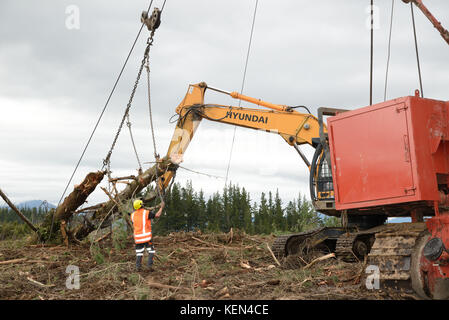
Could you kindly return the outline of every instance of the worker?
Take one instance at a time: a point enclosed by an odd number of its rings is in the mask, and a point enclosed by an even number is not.
[[[136,256],[136,267],[137,271],[141,271],[142,261],[145,249],[149,255],[147,265],[150,271],[152,271],[153,259],[155,252],[154,246],[152,240],[152,236],[151,219],[159,218],[166,204],[162,201],[159,209],[156,214],[154,208],[152,210],[143,208],[143,200],[137,199],[133,202],[133,206],[135,210],[131,215],[131,219],[133,224]]]

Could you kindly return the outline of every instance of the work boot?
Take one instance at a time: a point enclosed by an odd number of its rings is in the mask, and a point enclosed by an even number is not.
[[[142,258],[144,257],[141,256],[137,256],[136,259],[136,269],[138,272],[142,270],[142,265],[141,267],[142,262]]]
[[[147,263],[147,267],[150,269],[152,269],[153,263],[153,261],[154,253],[150,253],[148,259]]]

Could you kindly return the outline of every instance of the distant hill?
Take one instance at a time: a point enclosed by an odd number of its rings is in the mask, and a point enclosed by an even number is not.
[[[15,205],[20,209],[27,208],[33,209],[31,208],[38,208],[42,205],[43,208],[45,208],[45,204],[44,206],[43,203],[45,201],[39,200],[32,200],[23,202]],[[50,203],[47,203],[49,209],[56,208],[56,206]]]

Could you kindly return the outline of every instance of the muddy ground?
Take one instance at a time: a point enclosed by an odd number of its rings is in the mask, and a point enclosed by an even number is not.
[[[145,268],[140,272],[135,272],[135,256],[133,242],[130,238],[119,241],[107,238],[94,245],[89,242],[71,247],[57,246],[30,245],[25,241],[0,241],[0,299],[150,299],[154,300],[181,299],[262,299],[267,300],[278,299],[415,299],[413,294],[391,290],[366,290],[364,275],[365,267],[363,263],[347,263],[331,258],[314,264],[305,268],[304,265],[317,257],[312,257],[307,261],[302,261],[297,257],[281,260],[281,267],[277,264],[267,248],[274,240],[275,236],[251,236],[236,232],[229,234],[203,234],[198,233],[177,233],[153,238],[157,252],[152,272]],[[66,271],[69,265],[78,266],[80,274],[79,289],[68,289],[65,284],[69,275]],[[3,263],[11,260],[17,260],[12,263]]]

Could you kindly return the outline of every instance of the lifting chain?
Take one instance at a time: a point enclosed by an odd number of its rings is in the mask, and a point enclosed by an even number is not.
[[[154,152],[157,162],[160,158],[156,153],[155,141],[151,110],[149,70],[149,56],[150,48],[153,43],[153,39],[155,31],[159,26],[161,21],[160,19],[161,11],[156,7],[149,18],[146,11],[142,12],[141,20],[147,27],[151,31],[150,36],[147,40],[147,45],[144,52],[144,56],[141,62],[135,83],[134,84],[128,103],[111,147],[103,161],[103,165],[102,170],[105,170],[110,181],[111,180],[110,159],[126,119],[130,133],[131,139],[138,163],[139,167],[139,174],[142,173],[142,168],[133,137],[131,127],[131,123],[129,119],[129,111],[131,107],[141,76],[144,67],[146,67],[148,80],[148,94],[150,114],[150,121],[153,140]],[[161,195],[158,187],[158,194],[161,199]]]
[[[145,50],[144,57],[142,60],[132,92],[124,114],[121,121],[117,132],[114,138],[113,142],[109,151],[106,156],[106,157],[103,161],[103,166],[102,171],[106,168],[109,179],[111,178],[110,175],[110,159],[115,146],[119,136],[124,123],[128,116],[136,90],[137,90],[138,85],[144,65],[145,65],[146,59],[149,53],[150,45],[148,44]]]
[[[131,140],[135,154],[139,167],[138,171],[139,175],[142,174],[143,171],[141,163],[136,147],[133,136],[132,131],[131,125],[132,125],[129,118],[129,113],[127,116],[127,126],[129,130]]]
[[[159,198],[162,203],[163,200],[163,190],[160,185],[158,176],[157,167],[160,161],[159,153],[158,155],[157,150],[154,129],[152,112],[151,97],[150,75],[149,54],[146,58],[146,63],[145,65],[147,73],[148,102],[149,109],[150,123],[152,138],[154,155],[156,163],[156,190]],[[161,11],[157,8],[155,8],[151,16],[149,17],[147,12],[142,12],[141,20],[147,27],[150,32],[151,30],[150,36],[147,42],[147,46],[151,46],[153,42],[153,37],[156,29],[160,26],[161,20]]]

